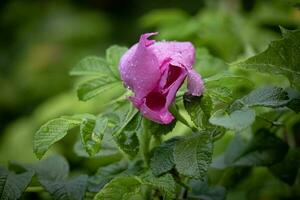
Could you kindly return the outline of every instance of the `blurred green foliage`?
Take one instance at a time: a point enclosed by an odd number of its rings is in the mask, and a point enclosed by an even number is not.
[[[71,115],[77,113],[100,113],[104,106],[119,95],[118,90],[112,90],[86,103],[77,100],[73,84],[77,85],[82,80],[69,77],[68,71],[84,57],[88,55],[104,55],[106,47],[116,43],[129,46],[136,41],[140,32],[159,31],[158,39],[171,40],[190,40],[198,47],[206,47],[198,50],[199,54],[195,68],[203,73],[203,77],[209,76],[225,67],[227,63],[253,55],[265,49],[270,41],[280,36],[280,26],[291,29],[300,28],[300,12],[292,1],[276,0],[246,0],[182,1],[178,0],[170,1],[141,1],[137,0],[125,1],[118,0],[110,1],[30,1],[13,0],[0,3],[0,150],[0,163],[6,164],[10,159],[25,162],[31,162],[36,160],[32,151],[32,140],[34,132],[47,120],[63,115]],[[262,167],[251,170],[245,167],[234,171],[230,169],[219,180],[220,172],[211,169],[209,173],[210,183],[214,184],[218,183],[229,186],[228,199],[292,199],[299,194],[299,174],[295,184],[292,188],[275,178],[271,172]],[[78,145],[74,147],[77,154],[83,153],[81,158],[76,157],[73,147],[78,138],[77,134],[69,134],[66,139],[60,142],[52,148],[49,154],[58,152],[66,157],[75,173],[79,171],[94,172],[98,167],[120,159],[120,154],[108,151],[108,156],[102,155],[88,160]],[[254,83],[253,87],[271,82],[275,85],[283,87],[288,86],[288,80],[282,76],[274,77],[233,68],[234,72],[248,77]],[[287,139],[293,146],[300,147],[300,119],[289,119],[289,125],[286,130],[290,133]],[[215,144],[214,156],[222,153],[233,136],[229,133]],[[239,87],[231,83],[227,82],[234,90],[239,95],[247,93],[247,89]],[[176,134],[188,131],[179,124],[174,129],[172,133]],[[214,65],[216,69],[206,69],[201,57],[205,57],[209,64]],[[221,58],[214,60],[214,56]]]

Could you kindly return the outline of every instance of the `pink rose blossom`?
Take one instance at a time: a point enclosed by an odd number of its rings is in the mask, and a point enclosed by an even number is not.
[[[204,89],[203,82],[200,75],[192,68],[195,57],[195,50],[193,46],[190,42],[158,42],[148,39],[151,35],[155,35],[158,33],[149,33],[141,35],[139,42],[131,47],[122,57],[120,63],[120,71],[121,77],[127,87],[131,89],[134,93],[134,96],[128,97],[135,107],[139,109],[143,116],[158,123],[167,124],[171,122],[174,118],[168,109],[175,97],[178,90],[183,83],[186,77],[188,77],[188,92],[195,96],[200,96]]]

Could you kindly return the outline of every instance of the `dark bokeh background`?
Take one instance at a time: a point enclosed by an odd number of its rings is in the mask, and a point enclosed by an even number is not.
[[[281,0],[145,0],[61,0],[44,1],[24,0],[0,0],[0,164],[6,164],[10,160],[16,160],[20,162],[32,162],[36,160],[32,150],[33,133],[44,123],[49,120],[62,115],[70,115],[78,113],[96,113],[103,109],[103,102],[110,100],[111,96],[101,96],[87,102],[81,102],[77,100],[75,88],[80,79],[69,76],[69,70],[84,57],[89,55],[104,56],[106,48],[114,44],[129,46],[136,42],[140,34],[145,32],[160,31],[156,39],[175,40],[191,40],[195,46],[207,48],[211,54],[224,60],[228,63],[250,56],[265,49],[271,41],[280,37],[280,26],[290,29],[300,28],[300,12],[295,1]],[[231,194],[231,199],[241,199],[250,195],[252,199],[270,199],[280,196],[287,200],[295,192],[276,179],[264,169],[258,168],[240,184],[236,182]],[[71,171],[82,170],[92,173],[101,165],[120,159],[118,154],[99,159],[83,158],[75,154],[73,147],[79,134],[70,134],[56,145],[52,147],[49,153],[60,153],[70,162]],[[256,84],[267,83],[274,80],[254,74],[248,77]],[[227,143],[219,142],[216,146],[216,152],[223,152]],[[293,133],[299,133],[299,124],[292,125]],[[284,87],[287,82],[281,82],[281,78],[278,83]],[[228,141],[233,137],[229,135],[224,141]]]
[[[12,121],[22,116],[29,115],[36,107],[47,99],[71,88],[72,82],[67,72],[78,60],[87,55],[101,55],[110,44],[129,45],[136,41],[140,33],[147,31],[160,30],[167,33],[162,35],[165,39],[191,39],[196,42],[208,46],[213,52],[231,60],[236,57],[236,52],[241,52],[240,44],[234,41],[239,34],[246,35],[251,33],[250,40],[259,40],[252,43],[267,43],[270,39],[274,38],[279,31],[279,24],[287,28],[296,28],[299,21],[299,13],[291,9],[293,3],[288,1],[272,0],[263,1],[249,0],[219,0],[209,1],[191,0],[187,1],[175,0],[166,1],[112,0],[62,0],[58,1],[2,0],[0,4],[0,89],[1,93],[0,102],[0,134],[4,131],[6,126]],[[237,15],[233,23],[230,17],[212,13],[205,14],[206,10],[220,8],[229,10],[230,15]],[[154,14],[157,19],[150,20],[142,17],[149,13],[159,10],[167,9],[166,14]],[[187,21],[184,25],[168,29],[169,25],[183,18]],[[191,16],[202,17],[199,23],[191,23],[186,19],[191,19]],[[233,26],[241,25],[245,26],[242,31]],[[196,34],[200,34],[200,40],[194,38]],[[233,36],[229,37],[230,31],[234,31]],[[253,22],[239,22],[249,19]],[[209,31],[195,30],[195,27]],[[222,50],[215,48],[223,48],[223,53],[217,52]],[[247,30],[243,31],[252,28],[253,34]],[[232,27],[228,31],[228,24]],[[265,31],[255,30],[261,28]],[[258,38],[253,37],[256,33]],[[218,32],[223,30],[228,32]]]
[[[295,1],[273,0],[258,1],[254,0],[191,0],[187,1],[177,0],[164,1],[160,0],[147,1],[133,0],[63,0],[45,1],[23,0],[1,0],[0,5],[0,138],[1,143],[0,154],[3,160],[18,158],[16,148],[14,154],[6,148],[13,146],[22,146],[17,141],[23,141],[21,135],[28,141],[28,148],[30,149],[32,135],[41,124],[54,117],[64,114],[72,114],[78,112],[89,112],[95,110],[95,105],[101,104],[101,98],[88,103],[78,102],[74,90],[77,80],[69,76],[68,72],[79,60],[88,55],[94,55],[101,56],[105,54],[105,49],[113,44],[128,46],[136,42],[141,33],[149,31],[160,31],[156,39],[179,40],[190,40],[197,46],[205,46],[212,54],[221,58],[228,62],[249,56],[264,49],[271,40],[280,37],[280,26],[291,29],[299,28],[300,20],[300,14]]]
[[[143,15],[153,9],[160,8],[180,8],[191,14],[195,14],[204,3],[202,1],[192,0],[187,3],[179,0],[170,1],[106,0],[70,1],[66,0],[54,1],[4,0],[0,2],[0,78],[0,88],[1,92],[0,105],[0,132],[2,132],[9,123],[19,117],[30,114],[34,108],[46,99],[70,88],[72,84],[71,80],[67,73],[68,69],[84,56],[92,54],[99,55],[103,54],[105,49],[112,44],[128,45],[134,43],[140,33],[144,31],[138,23],[138,19]]]

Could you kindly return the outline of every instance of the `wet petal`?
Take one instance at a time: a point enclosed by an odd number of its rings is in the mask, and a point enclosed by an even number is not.
[[[139,109],[143,116],[151,120],[161,124],[167,124],[171,122],[174,118],[170,112],[169,112],[167,107],[166,104],[166,95],[164,95],[158,92],[150,92],[145,98],[141,99],[134,97],[129,97],[129,100],[133,103],[135,107]]]
[[[183,65],[187,68],[191,69],[195,59],[195,50],[191,42],[157,42],[150,47],[153,51],[157,57],[160,63],[161,63],[167,58],[171,58],[173,62],[175,62],[179,63]]]
[[[174,118],[168,110],[169,107],[172,103],[176,95],[176,93],[184,81],[185,77],[186,77],[187,73],[185,68],[176,66],[169,64],[167,68],[162,77],[166,77],[163,79],[165,80],[160,82],[160,86],[155,90],[151,92],[144,98],[144,102],[138,107],[144,116],[153,121],[163,124],[167,124],[171,122]]]
[[[189,70],[188,73],[188,92],[194,96],[201,96],[204,90],[204,83],[200,75],[194,70]]]
[[[168,111],[168,107],[166,103],[166,95],[162,94],[161,93],[156,91],[157,92],[152,92],[148,94],[146,98],[144,99],[144,103],[140,106],[140,110],[144,116],[151,120],[161,124],[167,124],[171,122],[174,118],[170,112]]]
[[[175,98],[177,92],[183,83],[187,75],[187,73],[185,69],[181,67],[171,65],[170,64],[169,69],[170,76],[168,77],[170,81],[169,84],[167,80],[167,83],[166,83],[164,92],[167,94],[166,99],[166,107],[168,108],[171,104]],[[175,79],[174,80],[174,75],[177,78]],[[174,74],[173,76],[172,78],[172,74]]]
[[[156,42],[147,38],[157,33],[149,33],[141,35],[139,42],[130,48],[122,57],[120,63],[120,69],[121,77],[125,84],[134,92],[134,96],[129,98],[136,108],[138,108],[144,117],[161,124],[169,124],[174,118],[168,109],[174,100],[177,92],[183,83],[186,77],[188,76],[188,86],[189,92],[193,95],[200,96],[203,91],[203,82],[199,74],[196,73],[192,68],[195,57],[195,50],[193,46],[190,42]]]
[[[135,93],[135,97],[141,98],[144,97],[157,86],[161,75],[159,67],[160,65],[156,56],[153,51],[150,47],[154,45],[155,41],[154,40],[150,40],[147,38],[156,33],[149,33],[141,36],[139,43],[130,48],[122,57],[120,63],[120,69],[121,77],[125,84]]]

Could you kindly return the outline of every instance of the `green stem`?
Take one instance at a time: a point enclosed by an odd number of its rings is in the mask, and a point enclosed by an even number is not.
[[[154,136],[153,138],[152,136],[151,148],[155,147],[161,144],[162,140],[162,137],[160,136]]]
[[[141,150],[143,155],[144,161],[147,167],[149,166],[150,156],[150,151],[151,134],[149,134],[149,132],[145,129],[144,128],[141,136]]]
[[[173,112],[171,113],[175,115],[176,119],[182,123],[183,124],[190,128],[193,132],[197,132],[198,130],[198,129],[190,124],[185,118],[178,110],[176,106],[177,105],[173,105],[170,107],[170,111]]]
[[[27,187],[25,191],[26,192],[34,192],[32,193],[40,192],[44,191],[44,188],[40,186],[30,186],[32,187]]]

